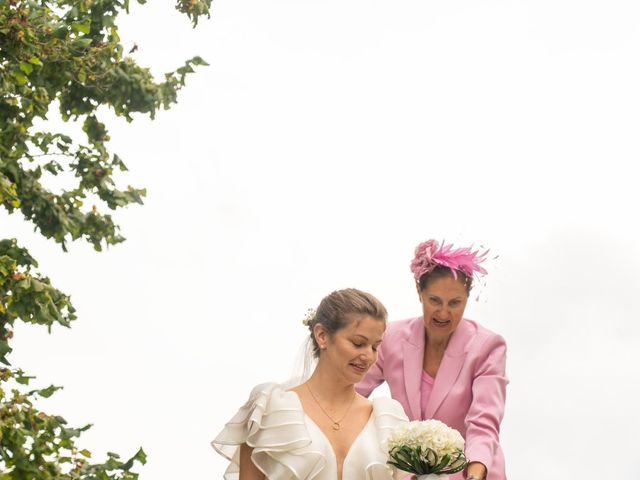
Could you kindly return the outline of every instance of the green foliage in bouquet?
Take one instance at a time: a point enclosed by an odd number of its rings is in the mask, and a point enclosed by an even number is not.
[[[403,471],[418,475],[435,474],[452,474],[461,471],[466,467],[468,463],[463,451],[459,451],[454,454],[445,454],[441,457],[432,449],[428,448],[404,446],[394,447],[389,453],[391,459],[387,462]]]
[[[458,431],[437,420],[431,419],[422,421],[412,421],[400,425],[393,430],[388,439],[389,458],[388,463],[403,471],[417,475],[436,474],[452,474],[464,469],[468,463],[464,453],[464,439]]]
[[[158,109],[167,109],[177,101],[177,93],[185,84],[186,77],[197,66],[207,64],[199,57],[193,57],[157,82],[149,70],[126,55],[118,33],[118,15],[129,11],[129,0],[0,0],[0,204],[10,214],[21,214],[43,236],[59,244],[65,252],[68,241],[85,240],[97,251],[125,240],[109,212],[136,203],[141,205],[145,189],[117,186],[115,175],[127,169],[122,159],[108,150],[109,134],[100,116],[107,109],[131,122],[136,113],[154,118]],[[78,438],[89,426],[70,428],[63,417],[38,411],[36,399],[52,395],[59,387],[28,389],[31,378],[17,368],[0,368],[0,480],[134,480],[139,476],[131,470],[138,463],[145,463],[145,453],[141,450],[123,462],[116,453],[108,453],[105,463],[93,462],[89,451],[76,445]],[[15,323],[69,327],[77,315],[69,296],[54,287],[48,277],[36,271],[39,263],[14,238],[0,239],[0,362],[8,366]],[[202,16],[209,16],[211,0],[174,0],[175,8],[188,17],[194,27]],[[46,117],[56,109],[64,122],[79,124],[84,134],[82,142],[52,128]],[[69,185],[62,189],[52,190],[51,183]]]

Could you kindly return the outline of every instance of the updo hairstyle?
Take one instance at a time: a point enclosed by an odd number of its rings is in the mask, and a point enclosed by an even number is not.
[[[315,338],[313,331],[315,324],[321,324],[330,337],[334,336],[336,332],[345,327],[353,320],[346,317],[352,315],[366,315],[381,321],[386,325],[387,315],[387,311],[383,304],[375,297],[368,293],[352,288],[348,288],[335,291],[323,298],[318,307],[313,318],[310,319],[308,326],[313,347],[313,353],[314,357],[318,358],[320,353],[320,348]]]
[[[432,269],[421,276],[419,282],[421,292],[427,287],[430,281],[446,277],[454,277],[451,268],[440,265],[435,265]],[[468,296],[473,285],[473,278],[460,270],[456,270],[456,274],[457,280],[463,284]]]

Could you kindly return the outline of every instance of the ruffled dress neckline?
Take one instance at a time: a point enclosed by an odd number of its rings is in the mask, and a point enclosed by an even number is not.
[[[304,413],[305,417],[309,426],[316,430],[318,434],[322,436],[329,447],[332,461],[327,463],[335,467],[336,475],[337,478],[338,464],[337,455],[328,437],[321,428],[308,414]],[[344,466],[348,464],[349,458],[361,437],[367,434],[367,430],[370,429],[373,423],[374,415],[374,411],[373,409],[367,421],[353,441],[344,457],[342,466],[343,478],[344,480]],[[298,397],[301,409],[302,409],[302,403]],[[295,394],[297,396],[296,392],[290,392]]]
[[[301,401],[296,392],[284,390],[281,385],[274,383],[265,383],[254,388],[248,400],[225,426],[212,443],[214,449],[231,461],[224,475],[225,480],[237,480],[239,476],[239,446],[244,443],[253,448],[252,461],[265,475],[268,480],[337,480],[337,460],[331,444],[322,430],[303,410]],[[393,480],[395,470],[387,464],[386,438],[396,426],[408,421],[401,406],[397,401],[384,397],[373,398],[373,409],[369,419],[350,447],[343,461],[342,480]]]

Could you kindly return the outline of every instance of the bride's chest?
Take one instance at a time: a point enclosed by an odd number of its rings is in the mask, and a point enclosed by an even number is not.
[[[315,480],[336,480],[339,470],[338,466],[342,465],[342,480],[361,480],[363,472],[373,463],[380,463],[385,464],[387,459],[380,447],[375,429],[372,421],[368,422],[355,439],[347,435],[337,435],[329,437],[333,432],[324,433],[317,424],[307,417],[306,422],[312,441],[310,448],[323,454],[326,461],[321,473]]]

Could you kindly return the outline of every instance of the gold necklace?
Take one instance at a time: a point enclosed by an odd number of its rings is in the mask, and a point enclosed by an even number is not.
[[[320,403],[313,393],[308,383],[305,383],[309,392],[316,403],[323,413],[331,420],[332,424],[332,429],[337,432],[341,427],[341,423],[347,415],[356,397],[356,392],[354,388],[354,393],[350,403],[347,409],[342,417],[337,421],[332,418],[325,410]]]

